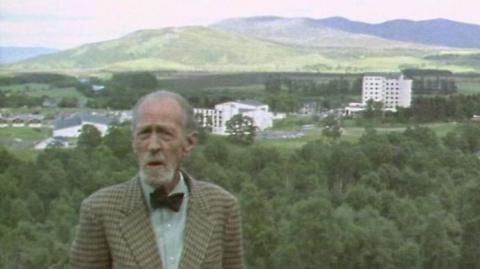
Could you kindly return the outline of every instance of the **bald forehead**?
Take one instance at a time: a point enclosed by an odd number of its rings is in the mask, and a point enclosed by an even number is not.
[[[183,128],[185,123],[185,115],[183,110],[181,106],[178,101],[173,98],[166,96],[152,96],[154,97],[149,97],[142,101],[138,108],[138,115],[137,115],[139,119],[147,117],[153,117],[157,118],[166,117],[173,119],[179,123]]]
[[[140,112],[146,109],[156,109],[154,108],[162,109],[160,108],[169,109],[173,111],[171,112],[179,112],[183,113],[182,109],[178,101],[171,97],[165,96],[151,96],[153,97],[149,97],[145,98],[139,106],[138,111]]]

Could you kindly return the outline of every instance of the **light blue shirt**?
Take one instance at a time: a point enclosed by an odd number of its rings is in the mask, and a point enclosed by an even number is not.
[[[151,185],[147,183],[145,179],[141,177],[142,188],[145,198],[150,209],[150,219],[156,237],[156,241],[164,269],[178,269],[179,267],[183,248],[184,232],[186,223],[188,199],[188,188],[182,175],[180,172],[180,180],[173,190],[168,194],[180,193],[184,193],[184,197],[179,211],[176,212],[167,208],[160,208],[152,210],[150,203],[150,194],[155,190]]]

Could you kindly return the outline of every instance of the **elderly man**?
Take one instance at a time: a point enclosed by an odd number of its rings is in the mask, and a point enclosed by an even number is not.
[[[239,211],[236,199],[226,191],[213,184],[196,180],[180,169],[181,161],[192,152],[197,142],[196,124],[191,106],[179,95],[165,91],[157,91],[142,98],[133,109],[133,133],[132,144],[139,161],[139,172],[137,176],[126,182],[99,190],[83,201],[80,211],[80,221],[75,241],[72,246],[70,261],[73,268],[141,268],[188,269],[243,268],[242,248]]]

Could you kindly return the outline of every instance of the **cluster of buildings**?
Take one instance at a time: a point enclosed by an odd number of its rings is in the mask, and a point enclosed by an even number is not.
[[[234,116],[238,114],[252,118],[256,129],[262,131],[273,126],[273,120],[279,118],[269,111],[269,106],[254,100],[238,100],[217,104],[213,109],[201,108],[194,108],[194,113],[200,127],[207,129],[214,134],[223,135],[227,135],[227,122]],[[409,107],[411,103],[411,96],[412,80],[406,79],[402,76],[393,77],[393,76],[367,75],[363,77],[362,94],[362,103],[351,103],[344,110],[344,115],[353,115],[366,109],[368,101],[381,102],[385,111],[395,111],[400,107]],[[106,115],[93,112],[82,112],[69,115],[59,115],[51,125],[47,125],[53,129],[52,137],[42,142],[42,148],[53,143],[64,143],[65,139],[77,137],[81,134],[82,127],[87,124],[96,127],[102,135],[105,135],[109,127],[114,121],[119,122],[130,121],[132,118],[132,111],[116,111]],[[14,117],[7,118],[0,115],[0,127],[26,127],[37,128],[44,127],[43,116],[39,115],[18,115]],[[306,104],[299,113],[303,115],[311,114],[313,111],[317,111],[317,104],[313,102]]]
[[[354,115],[359,112],[366,110],[368,101],[371,100],[375,102],[381,102],[383,106],[382,110],[395,112],[400,107],[409,108],[411,104],[412,86],[412,80],[403,78],[404,75],[396,76],[367,75],[363,77],[362,88],[362,103],[350,103],[345,109],[345,115]]]
[[[3,116],[0,115],[0,128],[13,127],[22,127],[39,128],[43,127],[43,121],[44,117],[42,115],[26,114],[22,114],[20,115],[16,115],[11,117]]]
[[[57,116],[53,122],[45,123],[42,115],[18,115],[11,118],[6,118],[0,117],[0,127],[29,127],[34,128],[47,127],[52,128],[52,133],[51,137],[35,144],[35,149],[43,149],[49,146],[68,147],[68,139],[80,136],[83,126],[87,125],[91,125],[98,129],[102,136],[106,134],[110,125],[115,122],[119,122],[132,121],[132,111],[114,111],[107,114],[102,114],[94,112],[79,112],[71,114],[64,114]],[[238,114],[252,118],[255,126],[259,131],[273,126],[274,115],[269,110],[269,106],[254,100],[242,100],[218,104],[212,109],[198,108],[194,108],[194,113],[200,127],[205,128],[212,132],[213,134],[226,135],[227,131],[226,123],[234,116]]]
[[[114,121],[118,121],[118,118],[104,115],[93,112],[81,112],[77,113],[74,113],[70,115],[60,115],[54,120],[53,125],[49,126],[53,128],[52,136],[35,144],[34,149],[44,149],[50,146],[63,147],[70,147],[68,138],[74,138],[80,136],[83,125],[91,125],[98,129],[103,137],[106,134],[109,127]]]
[[[200,127],[205,128],[215,134],[226,135],[226,123],[235,115],[239,114],[253,118],[255,126],[259,131],[273,126],[273,113],[269,112],[269,106],[254,100],[244,100],[242,101],[235,101],[218,104],[212,109],[198,108],[194,108],[194,113]],[[66,137],[70,138],[79,136],[84,125],[91,125],[95,127],[101,132],[102,136],[106,134],[108,128],[114,121],[121,122],[129,121],[133,118],[131,111],[118,111],[113,112],[109,115],[105,115],[87,112],[77,113],[66,116],[60,116],[54,121],[53,128],[53,137]]]

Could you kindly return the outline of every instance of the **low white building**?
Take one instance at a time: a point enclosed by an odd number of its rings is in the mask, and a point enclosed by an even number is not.
[[[344,115],[347,116],[354,116],[359,112],[361,112],[365,110],[367,106],[362,103],[349,103],[349,104],[344,110]]]
[[[269,106],[254,100],[242,100],[238,101],[228,102],[215,105],[214,109],[195,108],[194,111],[195,116],[200,126],[210,129],[215,134],[226,135],[226,123],[234,116],[238,114],[251,117],[253,120],[254,124],[257,129],[262,130],[273,126],[273,114],[269,110]]]
[[[119,110],[115,111],[110,111],[108,115],[115,118],[120,123],[128,122],[132,121],[133,117],[133,112],[130,110]]]
[[[11,126],[14,127],[26,127],[26,120],[22,117],[16,117],[11,120]]]
[[[33,128],[41,128],[43,125],[42,120],[38,118],[33,118],[29,120],[28,121],[27,123],[28,127]]]
[[[53,137],[77,137],[81,134],[81,130],[84,125],[91,125],[98,129],[103,137],[105,135],[109,126],[113,120],[110,118],[101,115],[90,113],[83,112],[85,113],[77,113],[68,117],[60,117],[55,120],[54,124]]]

